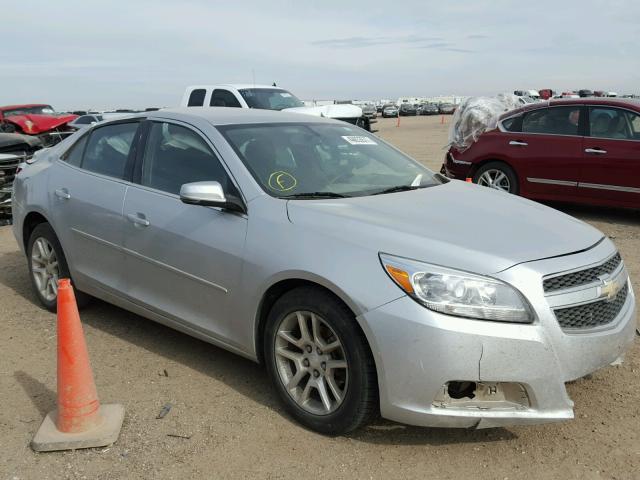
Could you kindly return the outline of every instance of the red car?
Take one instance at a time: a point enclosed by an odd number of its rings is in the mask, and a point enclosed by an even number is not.
[[[501,117],[496,129],[483,133],[476,142],[462,152],[452,147],[447,153],[441,172],[450,178],[461,179],[472,178],[473,182],[533,199],[635,208],[640,208],[640,100],[613,98],[584,98],[580,99],[563,99],[531,104],[519,109],[508,112]]]
[[[65,136],[75,131],[67,124],[78,116],[77,115],[67,114],[57,114],[51,106],[46,104],[27,104],[23,105],[0,106],[0,132],[11,133],[20,133],[28,135],[36,135],[41,137],[46,145],[56,143]]]

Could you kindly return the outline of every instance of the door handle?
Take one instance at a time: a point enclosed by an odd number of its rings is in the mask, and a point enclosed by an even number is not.
[[[150,225],[150,222],[140,214],[129,214],[128,213],[127,218],[135,224],[138,225],[143,226],[145,227]]]
[[[509,145],[514,146],[528,146],[528,143],[521,141],[520,141],[513,140],[509,142]]]
[[[584,150],[585,153],[592,154],[606,154],[607,152],[608,151],[597,148],[588,148]]]
[[[55,195],[60,198],[66,200],[71,199],[71,196],[66,188],[62,188],[60,189],[56,189],[55,191]]]

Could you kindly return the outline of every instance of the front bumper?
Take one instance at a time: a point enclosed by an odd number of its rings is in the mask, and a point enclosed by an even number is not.
[[[591,333],[568,334],[560,328],[552,311],[545,302],[541,284],[542,275],[565,270],[568,265],[589,264],[589,257],[604,258],[606,249],[612,250],[611,242],[603,242],[600,246],[580,254],[516,266],[495,276],[507,281],[521,290],[533,305],[538,317],[534,323],[525,325],[465,319],[439,314],[427,309],[408,297],[403,297],[364,314],[359,319],[369,339],[378,370],[382,417],[403,423],[422,426],[480,428],[519,424],[534,424],[573,419],[573,403],[566,392],[565,383],[607,366],[619,359],[633,342],[635,334],[635,299],[632,289],[620,313],[607,329]],[[487,408],[465,408],[458,405],[444,406],[436,401],[446,383],[452,381],[516,383],[524,387],[529,400],[528,408],[497,409]]]

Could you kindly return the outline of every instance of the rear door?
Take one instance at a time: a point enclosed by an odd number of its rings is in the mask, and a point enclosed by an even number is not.
[[[640,208],[640,114],[626,109],[604,106],[589,106],[589,135],[584,139],[583,164],[579,180],[579,191],[584,198],[594,203],[617,205],[636,208]]]
[[[133,167],[139,122],[120,122],[95,128],[76,142],[51,169],[49,176],[49,191],[53,226],[61,241],[74,279],[80,288],[89,283],[103,289],[121,291],[123,276],[123,222],[122,211],[125,194]]]
[[[147,122],[146,143],[134,175],[137,185],[128,188],[124,205],[126,273],[128,295],[137,303],[187,326],[228,341],[233,338],[232,319],[228,311],[231,296],[238,291],[248,217],[216,208],[185,204],[178,198],[182,184],[199,181],[219,181],[226,193],[240,194],[223,165],[201,133],[188,125],[171,121]]]
[[[520,133],[512,132],[507,135],[505,149],[509,158],[514,159],[523,194],[537,198],[553,200],[568,200],[576,197],[578,176],[582,155],[583,107],[578,105],[539,108],[523,114]]]

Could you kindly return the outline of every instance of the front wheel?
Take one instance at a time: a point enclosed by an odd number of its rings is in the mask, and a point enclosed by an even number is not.
[[[479,185],[514,194],[518,194],[519,190],[517,177],[513,169],[506,164],[501,162],[489,162],[481,167],[474,176],[473,181]]]
[[[277,301],[268,316],[264,339],[264,347],[266,366],[270,377],[288,413],[304,426],[324,434],[337,435],[352,431],[369,422],[376,413],[378,408],[377,378],[373,359],[367,343],[352,313],[338,300],[329,293],[322,290],[308,287],[301,287],[287,293]]]

